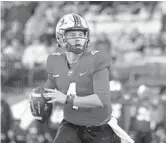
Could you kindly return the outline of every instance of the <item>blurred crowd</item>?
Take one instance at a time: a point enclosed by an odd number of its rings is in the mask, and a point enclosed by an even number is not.
[[[57,21],[65,14],[73,12],[79,13],[81,15],[90,23],[99,23],[100,28],[105,26],[104,23],[107,22],[119,21],[119,23],[123,23],[123,21],[148,21],[155,20],[159,21],[161,26],[157,33],[143,33],[136,27],[124,27],[114,34],[115,33],[95,33],[94,28],[91,32],[91,43],[90,50],[95,49],[108,51],[113,56],[113,63],[118,64],[130,64],[143,58],[148,56],[155,55],[159,56],[166,54],[166,26],[166,15],[165,10],[166,4],[163,2],[67,2],[60,1],[56,2],[1,2],[1,59],[2,63],[1,67],[2,71],[1,75],[3,84],[11,83],[16,77],[27,83],[32,84],[33,72],[29,71],[32,69],[39,75],[38,71],[44,70],[47,56],[51,53],[57,51],[61,52],[61,50],[56,47],[55,29]],[[21,76],[19,78],[17,74]],[[24,75],[30,75],[27,77]],[[13,83],[17,85],[19,83]]]
[[[158,88],[160,89],[155,88],[147,87],[143,85],[138,88],[137,93],[138,94],[132,94],[132,96],[134,103],[130,109],[130,114],[131,116],[128,131],[129,129],[130,134],[135,140],[136,143],[147,143],[145,142],[154,143],[165,143],[166,141],[166,115],[165,111],[166,107],[166,92],[165,88]]]
[[[103,50],[109,52],[114,65],[132,65],[138,61],[140,61],[146,57],[155,56],[159,57],[166,55],[166,2],[145,1],[141,2],[129,1],[122,2],[110,1],[106,2],[92,1],[79,1],[67,2],[63,1],[45,2],[12,1],[10,2],[1,2],[1,84],[3,93],[9,90],[4,91],[6,86],[17,87],[34,87],[34,82],[44,81],[46,78],[45,66],[47,57],[50,53],[57,52],[63,52],[56,45],[55,29],[57,21],[65,14],[75,12],[81,15],[90,23],[94,25],[91,34],[91,44],[89,50]],[[130,94],[129,97],[123,93],[122,100],[124,102],[119,101],[123,114],[127,114],[128,107],[132,105],[130,121],[128,118],[128,127],[123,127],[138,141],[135,143],[166,143],[166,116],[164,112],[166,108],[165,99],[166,92],[164,88],[152,98],[148,97],[145,94]],[[2,119],[4,132],[4,137],[8,138],[8,143],[12,143],[16,142],[23,143],[27,142],[28,143],[34,142],[38,143],[51,142],[56,131],[47,125],[43,125],[43,127],[37,123],[24,132],[19,126],[20,120],[15,120],[12,125],[11,125],[5,121],[10,121],[10,109],[5,100],[1,99],[4,110],[1,110],[1,114],[5,114]],[[160,27],[157,32],[143,33],[137,26],[133,27],[125,26],[114,33],[110,33],[106,32],[98,33],[98,27],[94,28],[96,23],[101,27],[105,27],[105,23],[112,22],[126,23],[123,21],[130,21],[128,22],[138,21],[149,22],[154,20],[160,22]],[[148,93],[150,96],[154,93]],[[3,139],[3,135],[1,135],[1,140]],[[44,131],[41,134],[40,131]],[[138,91],[141,90],[142,86]],[[129,98],[130,100],[126,103]]]

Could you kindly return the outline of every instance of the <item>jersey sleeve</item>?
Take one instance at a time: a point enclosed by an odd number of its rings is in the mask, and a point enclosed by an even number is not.
[[[54,74],[55,74],[60,71],[57,70],[59,70],[60,64],[60,59],[61,61],[60,54],[58,53],[54,53],[50,55],[49,55],[47,59],[46,68],[47,73]]]
[[[45,84],[45,88],[48,88],[53,89],[57,88],[56,82],[54,78],[53,79],[53,75],[58,73],[59,71],[58,72],[59,67],[59,63],[61,62],[57,62],[60,60],[59,55],[58,53],[54,53],[54,54],[49,55],[47,59],[46,68],[46,70],[48,74],[47,80]]]
[[[47,80],[44,86],[44,88],[54,89],[58,87],[57,86],[56,82],[53,78],[53,74],[48,74]]]
[[[93,86],[94,94],[97,94],[100,100],[104,106],[109,106],[111,103],[110,91],[109,84],[109,70],[106,68],[103,69],[94,73],[93,76]]]
[[[108,70],[111,66],[111,57],[108,53],[104,52],[100,52],[96,53],[94,65],[94,72],[101,70],[105,68],[108,68]]]
[[[55,71],[53,64],[54,60],[54,57],[51,55],[49,55],[47,59],[46,68],[47,73],[54,73]]]

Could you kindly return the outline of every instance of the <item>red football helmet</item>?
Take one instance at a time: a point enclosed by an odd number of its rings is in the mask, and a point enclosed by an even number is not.
[[[57,24],[56,29],[56,37],[59,47],[60,47],[66,51],[68,52],[72,52],[76,54],[79,54],[85,51],[85,50],[88,46],[88,44],[90,40],[90,31],[86,21],[80,16],[80,15],[72,13],[74,14],[68,14],[61,18]],[[70,38],[70,41],[72,38],[73,43],[75,43],[73,46],[69,41],[69,39],[67,39],[65,35],[67,31],[83,31],[84,33],[84,37]],[[76,46],[76,40],[79,39],[80,43],[80,44],[82,48],[77,48]]]

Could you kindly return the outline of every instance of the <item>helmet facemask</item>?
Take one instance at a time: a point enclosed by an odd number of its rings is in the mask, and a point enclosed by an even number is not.
[[[58,35],[62,38],[58,38],[62,40],[60,41],[59,39],[59,46],[64,49],[64,50],[68,52],[72,52],[76,54],[79,54],[85,51],[85,50],[88,46],[89,40],[89,33],[88,29],[76,29],[76,28],[74,29],[73,28],[65,30],[63,35]],[[66,34],[69,32],[75,32],[73,31],[83,32],[84,36],[84,37],[80,36],[76,36],[70,37],[72,36],[68,37]]]

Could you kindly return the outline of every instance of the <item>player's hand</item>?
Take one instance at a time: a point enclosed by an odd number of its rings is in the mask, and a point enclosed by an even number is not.
[[[50,97],[53,99],[48,101],[46,102],[48,103],[52,103],[57,102],[63,104],[65,104],[67,97],[68,96],[59,91],[55,89],[44,89],[49,93],[44,93],[44,97],[49,98]]]

